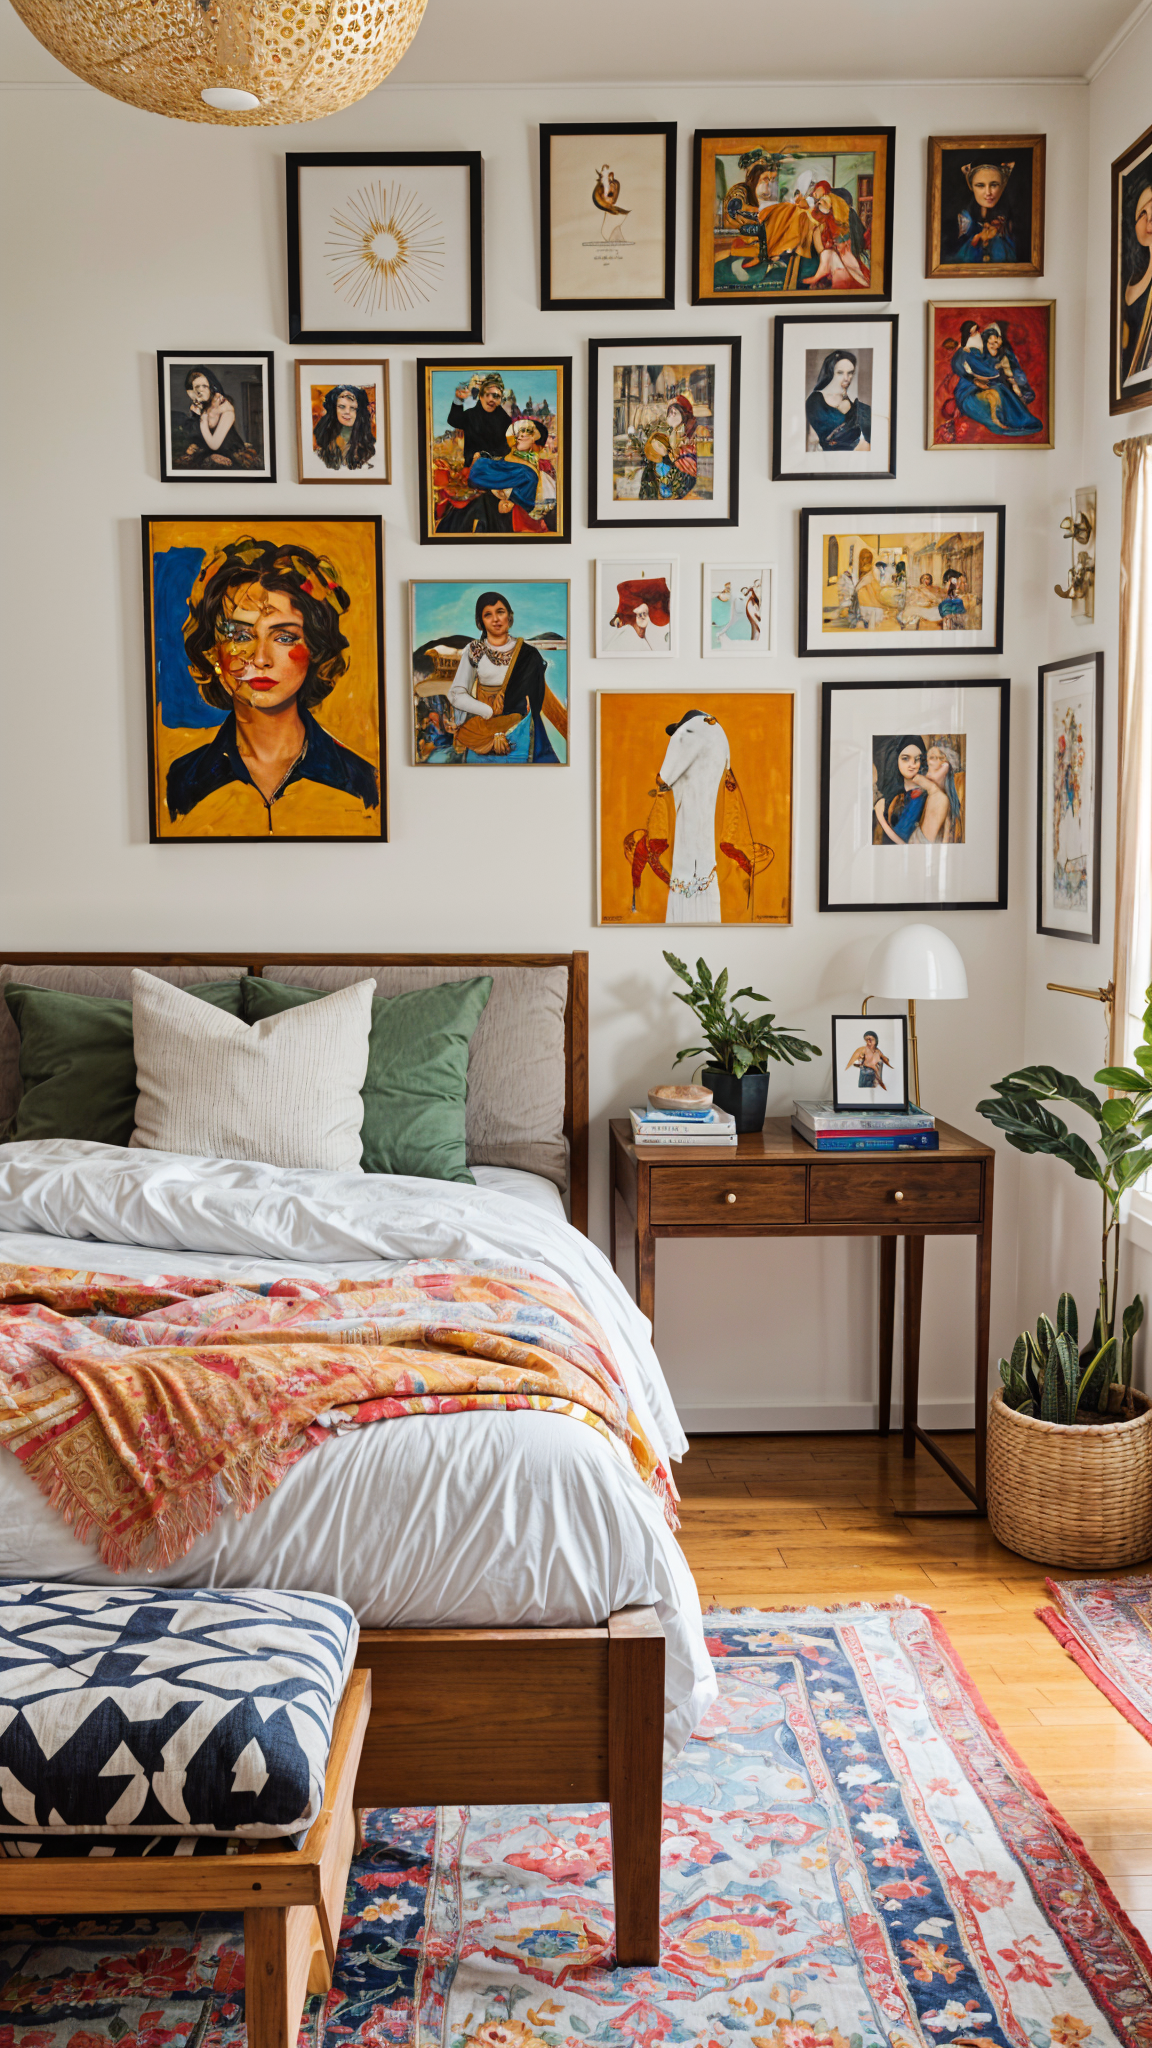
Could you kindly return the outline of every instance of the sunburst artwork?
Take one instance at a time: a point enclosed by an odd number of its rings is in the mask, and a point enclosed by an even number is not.
[[[421,304],[430,304],[442,280],[445,261],[444,223],[413,189],[377,181],[351,195],[344,207],[334,210],[325,246],[325,261],[333,289],[361,313],[409,312]]]
[[[331,345],[387,340],[469,344],[483,340],[482,160],[478,152],[394,152],[289,155],[287,162],[289,329],[291,339]]]

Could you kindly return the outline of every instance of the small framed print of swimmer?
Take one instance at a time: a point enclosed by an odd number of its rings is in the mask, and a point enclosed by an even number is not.
[[[833,1101],[836,1112],[904,1114],[908,1110],[907,1022],[903,1016],[854,1015],[832,1016]]]

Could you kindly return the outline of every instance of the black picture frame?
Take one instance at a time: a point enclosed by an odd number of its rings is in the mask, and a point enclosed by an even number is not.
[[[895,479],[896,475],[898,355],[899,315],[893,313],[860,312],[825,316],[777,314],[773,323],[772,480],[869,482]],[[888,402],[890,467],[875,469],[804,470],[784,469],[781,465],[781,454],[784,389],[784,356],[786,329],[818,325],[822,327],[841,325],[848,333],[862,326],[887,325],[891,331],[891,363]]]
[[[692,305],[744,304],[771,307],[814,303],[810,289],[723,291],[704,285],[705,249],[711,244],[714,230],[702,215],[703,163],[706,148],[713,162],[716,154],[738,155],[763,147],[772,153],[789,151],[796,144],[812,143],[814,152],[834,153],[837,142],[857,153],[871,146],[884,149],[884,185],[880,213],[882,227],[881,276],[878,288],[855,291],[844,297],[844,304],[882,304],[892,299],[895,126],[842,126],[774,128],[763,124],[734,124],[724,130],[696,130],[693,145],[692,213],[690,230],[691,300]],[[876,244],[872,220],[872,247]],[[725,145],[722,151],[712,146]]]
[[[157,350],[160,481],[165,482],[205,482],[213,484],[276,482],[274,355],[272,351],[230,349],[201,351]],[[205,461],[181,463],[175,453],[173,426],[172,371],[188,376],[199,366],[214,376],[217,367],[261,364],[260,390],[262,463],[256,464],[234,459],[216,462],[206,453]],[[252,429],[252,417],[237,421],[232,428],[243,440]],[[234,406],[239,397],[242,411],[250,411],[235,376],[236,394],[225,392]]]
[[[674,269],[677,202],[676,177],[677,123],[609,121],[541,124],[539,135],[540,161],[540,306],[544,311],[619,311],[672,309],[675,303]],[[664,289],[661,295],[630,297],[610,295],[580,298],[552,294],[551,227],[551,142],[555,136],[606,135],[662,135],[665,139],[664,274]]]
[[[932,656],[969,656],[1003,653],[1005,588],[1004,558],[1006,509],[1003,505],[919,506],[864,505],[803,508],[800,513],[798,635],[799,658],[853,659],[863,657],[924,658],[930,652]],[[940,521],[946,524],[958,515],[969,517],[976,514],[996,521],[997,563],[994,640],[982,640],[978,646],[964,645],[960,635],[934,634],[930,647],[920,635],[909,634],[874,638],[864,633],[857,642],[808,644],[808,597],[810,562],[810,527],[813,519],[842,519],[848,522],[848,531],[856,533],[891,528],[895,522]],[[954,647],[947,643],[952,636],[961,642]]]
[[[1038,666],[1036,865],[1036,933],[1079,943],[1099,944],[1101,925],[1101,848],[1102,842],[1101,761],[1103,746],[1104,655],[1100,650],[1091,654],[1071,657]],[[1089,825],[1092,868],[1091,891],[1091,929],[1087,932],[1066,929],[1044,923],[1045,819],[1049,793],[1046,783],[1045,747],[1050,679],[1063,671],[1081,669],[1092,663],[1095,674],[1093,735],[1094,754],[1093,815]]]
[[[589,345],[588,444],[588,526],[624,529],[659,529],[667,534],[691,527],[735,527],[739,522],[741,337],[737,335],[710,336],[591,339]],[[730,387],[728,423],[729,463],[728,511],[723,515],[662,520],[651,516],[607,517],[597,512],[599,473],[599,358],[602,351],[635,350],[638,361],[675,360],[677,350],[690,359],[720,348],[730,351]],[[715,447],[715,423],[713,419],[713,443]]]
[[[420,544],[439,545],[514,545],[528,547],[570,544],[572,536],[571,496],[572,474],[572,357],[541,354],[517,357],[502,355],[479,361],[474,357],[416,358]],[[430,373],[445,372],[465,382],[475,374],[490,370],[504,372],[530,368],[556,370],[560,428],[561,473],[557,495],[557,530],[553,532],[436,531],[431,523],[428,396]]]
[[[830,1015],[833,1111],[848,1118],[865,1114],[885,1113],[907,1115],[910,1107],[908,1022],[905,1016],[885,1013],[874,1015],[855,1013],[839,1013]],[[854,1097],[851,1101],[842,1099],[843,1074],[839,1056],[838,1025],[851,1027],[844,1035],[862,1038],[870,1031],[880,1038],[875,1026],[881,1023],[899,1039],[902,1058],[902,1100],[884,1088],[867,1108]]]
[[[1010,679],[975,677],[962,679],[963,688],[997,690],[1000,694],[998,722],[997,883],[995,898],[944,901],[938,897],[896,901],[849,901],[832,898],[830,884],[831,791],[833,703],[834,695],[889,689],[910,689],[940,687],[940,679],[926,679],[922,682],[892,683],[880,678],[864,681],[824,680],[821,695],[819,893],[819,911],[863,913],[931,911],[933,917],[942,912],[1008,909]]]
[[[289,323],[289,338],[292,343],[359,348],[379,342],[454,346],[484,343],[483,220],[483,159],[480,151],[422,150],[287,153],[285,160]],[[469,175],[469,319],[466,328],[449,330],[384,325],[353,329],[305,328],[301,317],[300,175],[309,168],[401,169],[405,168],[466,167]]]

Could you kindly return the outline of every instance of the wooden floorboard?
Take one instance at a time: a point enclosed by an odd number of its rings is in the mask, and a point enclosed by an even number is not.
[[[681,1541],[705,1605],[775,1607],[908,1597],[933,1607],[988,1707],[1023,1760],[1078,1834],[1143,1933],[1152,1938],[1152,1747],[1113,1709],[1034,1614],[1048,1599],[1044,1569],[1002,1548],[985,1521],[910,1519],[909,1508],[957,1506],[959,1493],[925,1451],[905,1462],[900,1439],[859,1435],[765,1436],[698,1436],[676,1473],[681,1492]],[[944,1445],[962,1471],[973,1473],[973,1437],[956,1433]],[[1052,1577],[1088,1576],[1054,1570]]]

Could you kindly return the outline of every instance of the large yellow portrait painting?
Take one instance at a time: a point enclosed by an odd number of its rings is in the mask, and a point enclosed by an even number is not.
[[[599,915],[600,924],[788,924],[791,920],[794,699],[791,693],[759,691],[689,693],[640,690],[598,693]]]
[[[387,838],[383,716],[382,521],[376,517],[333,516],[327,519],[144,518],[143,527],[149,727],[150,823],[152,842],[183,840],[381,840]]]

